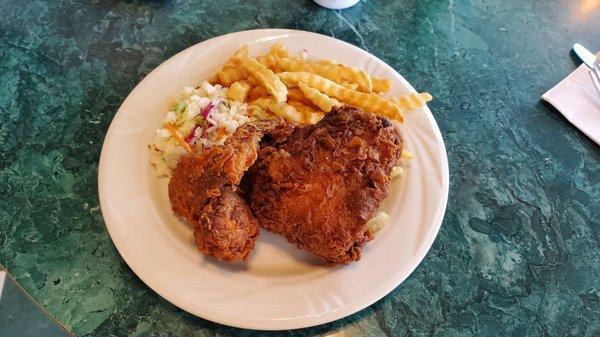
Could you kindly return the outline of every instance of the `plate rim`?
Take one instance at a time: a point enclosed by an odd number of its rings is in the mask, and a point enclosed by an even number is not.
[[[105,179],[103,168],[106,164],[106,155],[105,148],[110,135],[115,129],[114,125],[118,115],[133,93],[169,62],[199,45],[220,39],[225,39],[234,35],[254,32],[268,36],[287,34],[303,34],[312,35],[318,38],[332,39],[373,58],[380,63],[388,71],[396,75],[411,92],[417,92],[414,88],[404,77],[388,64],[376,56],[361,48],[345,41],[330,36],[303,30],[271,28],[267,29],[252,29],[233,32],[217,36],[201,41],[178,52],[164,61],[145,76],[128,94],[113,117],[106,132],[99,159],[98,170],[98,187],[99,201],[104,223],[110,238],[121,257],[138,278],[155,293],[170,303],[197,317],[228,326],[247,329],[269,331],[292,330],[317,326],[335,321],[357,313],[377,302],[389,294],[407,279],[421,263],[431,248],[438,234],[442,224],[447,206],[449,191],[449,168],[447,150],[439,126],[427,104],[423,107],[433,127],[434,136],[438,141],[442,154],[440,164],[442,172],[442,193],[434,222],[434,226],[429,230],[421,244],[419,251],[415,254],[416,258],[404,276],[394,277],[389,279],[381,285],[369,292],[368,299],[359,303],[354,302],[338,310],[316,317],[298,317],[287,319],[265,319],[259,320],[253,319],[254,324],[244,320],[240,321],[229,319],[229,316],[220,316],[208,311],[196,310],[163,295],[163,291],[155,285],[142,277],[144,273],[125,255],[115,240],[115,236],[110,227],[105,211],[107,202],[103,188]],[[395,275],[405,272],[400,269]]]

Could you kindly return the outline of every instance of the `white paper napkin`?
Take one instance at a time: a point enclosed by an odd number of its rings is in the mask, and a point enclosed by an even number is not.
[[[594,86],[588,73],[589,69],[584,63],[574,71],[554,87],[542,95],[542,99],[548,102],[560,112],[574,125],[586,135],[600,146],[600,95]]]
[[[1,298],[3,287],[5,282],[6,274],[4,271],[0,271],[0,300]]]

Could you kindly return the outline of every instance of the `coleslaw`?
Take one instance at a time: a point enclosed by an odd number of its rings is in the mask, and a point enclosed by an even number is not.
[[[156,131],[154,143],[149,145],[151,165],[155,167],[158,176],[168,176],[175,167],[181,156],[187,152],[200,152],[204,149],[223,144],[228,137],[240,126],[250,120],[248,113],[248,104],[231,100],[227,98],[228,89],[218,85],[212,85],[204,80],[198,87],[186,87],[181,90],[174,103],[163,119],[161,125]]]

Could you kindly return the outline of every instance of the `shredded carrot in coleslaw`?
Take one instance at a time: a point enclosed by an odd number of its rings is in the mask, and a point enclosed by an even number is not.
[[[170,124],[165,124],[164,126],[180,144],[187,152],[192,152],[192,150],[190,146],[178,133],[175,127]]]

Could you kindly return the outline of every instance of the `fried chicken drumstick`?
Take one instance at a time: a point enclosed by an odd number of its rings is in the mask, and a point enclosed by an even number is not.
[[[251,187],[249,196],[251,208],[263,228],[282,235],[290,242],[321,257],[331,264],[346,264],[360,259],[362,246],[373,237],[365,225],[377,212],[382,201],[388,194],[391,170],[399,161],[402,150],[402,139],[398,129],[386,119],[350,106],[344,106],[330,112],[318,123],[312,126],[297,128],[286,140],[275,145],[267,145],[260,150],[259,158],[248,175]]]
[[[194,237],[199,250],[203,253],[224,261],[234,261],[246,259],[259,233],[258,222],[250,210],[247,204],[237,192],[237,186],[245,172],[256,159],[260,141],[265,134],[285,123],[280,119],[252,123],[246,123],[241,127],[220,146],[215,146],[200,153],[194,153],[182,157],[173,172],[169,185],[169,196],[173,211],[178,215],[187,219],[194,227]]]

